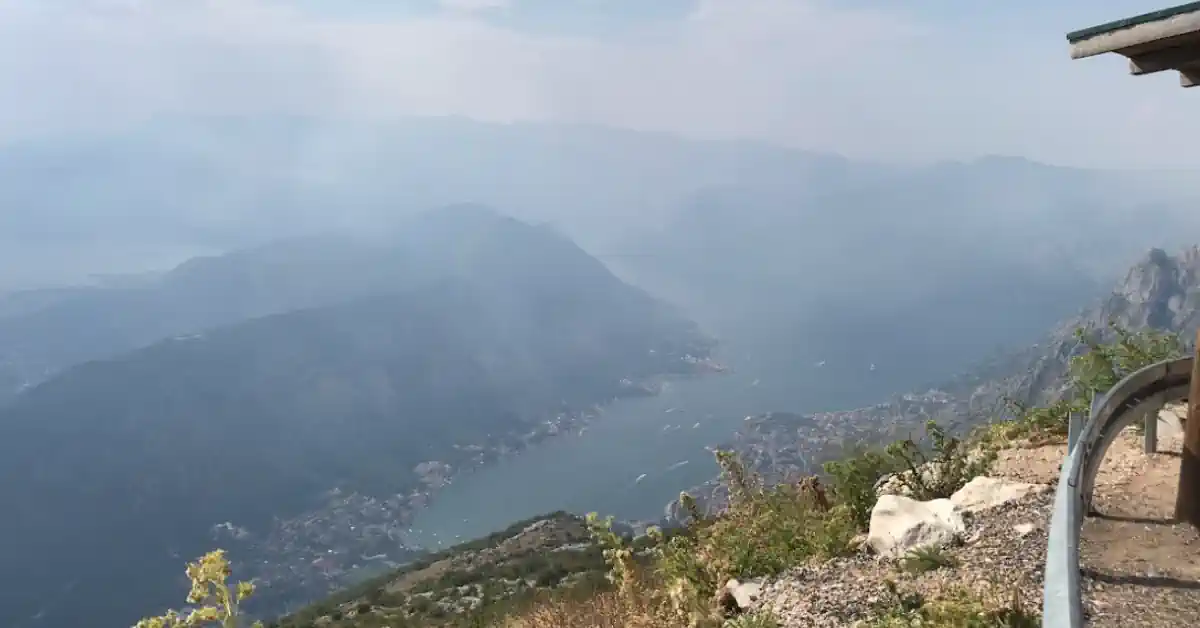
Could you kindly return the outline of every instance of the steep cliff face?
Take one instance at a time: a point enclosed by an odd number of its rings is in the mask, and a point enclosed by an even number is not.
[[[783,412],[770,413],[747,421],[744,428],[720,448],[737,450],[746,464],[770,481],[817,470],[823,462],[841,457],[848,446],[857,443],[883,443],[919,431],[929,417],[959,432],[1004,415],[1006,398],[1032,405],[1052,402],[1067,392],[1069,359],[1084,349],[1074,336],[1074,329],[1089,325],[1107,336],[1110,321],[1129,329],[1152,328],[1180,333],[1189,345],[1200,323],[1200,247],[1191,247],[1173,256],[1159,249],[1150,250],[1103,299],[1057,326],[1038,343],[987,360],[971,371],[923,392],[900,395],[878,405],[853,410],[803,415]],[[723,493],[714,481],[692,491],[709,509],[721,507]],[[677,501],[667,506],[665,514],[668,518],[679,516]]]
[[[1117,318],[1127,325],[1184,331],[1195,329],[1200,323],[1200,248],[1193,247],[1176,256],[1169,256],[1160,249],[1152,250],[1144,261],[1131,269],[1126,278],[1105,305],[1105,314],[1112,318]]]
[[[1161,249],[1150,250],[1138,264],[1134,265],[1108,296],[1057,327],[1042,341],[947,384],[943,389],[969,404],[964,418],[978,420],[980,413],[993,412],[1004,396],[1028,403],[1042,403],[1059,398],[1066,384],[1066,373],[1070,358],[1083,350],[1072,333],[1079,327],[1092,327],[1107,336],[1107,325],[1112,322],[1129,329],[1151,328],[1179,333],[1189,342],[1200,323],[1200,247],[1191,247],[1172,257]]]

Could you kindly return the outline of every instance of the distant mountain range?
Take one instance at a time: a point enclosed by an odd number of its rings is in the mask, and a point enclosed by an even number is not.
[[[906,371],[913,379],[891,382],[902,389],[968,368],[982,354],[1028,341],[1102,293],[1142,253],[1153,246],[1184,246],[1200,225],[1154,195],[1137,193],[1136,176],[1049,166],[1014,158],[991,158],[892,173],[849,190],[824,191],[815,195],[740,187],[702,192],[680,208],[666,228],[640,236],[630,248],[654,253],[650,256],[611,260],[615,270],[653,292],[675,300],[723,337],[744,339],[750,336],[780,363],[819,361],[833,355],[856,366],[876,363],[890,372]]]
[[[880,390],[900,390],[967,368],[980,354],[1028,340],[1090,300],[1150,246],[1181,247],[1200,225],[1198,179],[1189,173],[1103,171],[1054,166],[1008,156],[916,166],[878,164],[755,142],[699,141],[663,134],[581,125],[536,123],[488,124],[460,118],[414,118],[386,124],[353,124],[295,116],[166,118],[109,136],[89,136],[0,147],[0,287],[168,266],[161,259],[261,248],[264,243],[345,229],[370,235],[391,231],[421,209],[464,201],[483,203],[568,236],[626,280],[679,307],[741,354],[751,354],[766,369],[819,361],[835,353],[854,365],[878,364]],[[225,307],[272,313],[274,299],[303,303],[321,295],[277,295],[270,276],[244,277],[234,261],[227,284],[257,282],[262,290],[235,299],[216,288],[192,308],[155,319],[114,319],[99,302],[84,316],[107,325],[105,335],[74,338],[71,314],[49,327],[64,336],[59,348],[44,346],[45,331],[23,329],[21,321],[0,325],[0,384],[41,379],[72,354],[154,341],[171,329],[230,319]],[[327,272],[317,260],[290,260],[274,246],[280,267],[306,263],[313,273]],[[355,252],[323,263],[354,266]],[[27,336],[44,345],[34,350],[21,345]],[[9,340],[22,354],[12,358]]]
[[[555,231],[502,219],[491,210],[472,205],[458,205],[401,222],[399,226],[364,236],[321,236],[296,238],[221,255],[191,259],[167,273],[126,285],[23,291],[0,296],[0,365],[21,376],[23,386],[36,383],[63,367],[132,350],[164,338],[257,317],[305,308],[317,307],[381,293],[398,292],[453,274],[490,279],[494,274],[509,280],[524,272],[554,290],[558,280],[604,281],[607,289],[618,281],[602,266]],[[560,269],[553,262],[575,256],[588,262]]]
[[[479,207],[461,206],[424,214],[402,229],[365,243],[348,240],[304,240],[187,263],[148,287],[80,290],[9,308],[0,322],[0,346],[55,373],[12,399],[0,413],[0,500],[8,504],[0,528],[5,544],[5,585],[0,593],[0,626],[130,625],[141,615],[177,600],[181,562],[217,543],[235,544],[249,574],[260,577],[267,604],[295,603],[323,593],[355,571],[391,564],[411,556],[399,535],[409,514],[454,475],[522,448],[615,397],[649,392],[657,376],[693,373],[711,344],[684,316],[620,281],[568,240],[546,229],[532,227]]]
[[[498,207],[529,223],[551,222],[600,258],[633,259],[665,254],[641,240],[663,229],[698,228],[696,210],[731,213],[737,218],[730,235],[759,233],[753,226],[791,216],[799,221],[764,237],[764,251],[781,242],[798,251],[850,251],[889,243],[830,228],[841,219],[855,227],[907,224],[894,243],[920,229],[946,246],[949,240],[1006,247],[1011,241],[991,241],[991,227],[1007,225],[1037,239],[1020,250],[1023,257],[1049,249],[1087,253],[1097,231],[1105,244],[1131,253],[1154,246],[1179,246],[1186,242],[1160,241],[1162,230],[1114,231],[1113,215],[1166,216],[1196,224],[1193,208],[1200,190],[1192,173],[1095,171],[1058,167],[1002,157],[915,167],[860,162],[832,155],[754,142],[693,140],[664,134],[581,125],[541,123],[492,124],[451,117],[414,118],[386,124],[363,124],[271,115],[231,117],[170,117],[112,134],[0,145],[0,290],[37,283],[59,284],[97,273],[163,268],[170,259],[256,246],[282,238],[345,229],[373,232],[430,207],[467,201]],[[1114,273],[1133,260],[1114,249],[1104,272]],[[1065,233],[1025,228],[1068,227]]]

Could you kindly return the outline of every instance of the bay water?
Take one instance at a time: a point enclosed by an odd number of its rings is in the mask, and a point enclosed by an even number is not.
[[[779,361],[755,359],[761,352],[725,345],[715,357],[731,371],[672,381],[656,396],[620,400],[610,405],[583,430],[556,437],[511,458],[461,476],[437,494],[432,504],[415,518],[407,542],[430,549],[443,548],[498,531],[519,520],[559,510],[580,513],[595,512],[627,520],[657,520],[667,504],[682,491],[711,479],[718,473],[713,454],[705,448],[730,441],[747,416],[773,411],[808,412],[850,408],[879,401],[892,378],[886,372],[872,371],[869,364],[797,361],[782,366]]]

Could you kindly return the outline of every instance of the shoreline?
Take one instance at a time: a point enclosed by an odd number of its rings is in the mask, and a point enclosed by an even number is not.
[[[383,572],[394,570],[420,557],[475,540],[470,538],[446,539],[445,544],[419,544],[409,541],[417,515],[431,507],[446,488],[476,472],[487,472],[494,464],[519,456],[561,438],[583,435],[594,421],[602,420],[606,407],[623,400],[658,396],[669,383],[731,373],[731,369],[711,358],[686,355],[679,358],[688,368],[653,375],[638,381],[622,380],[620,392],[603,402],[524,422],[524,426],[484,444],[455,445],[458,456],[420,462],[414,467],[419,479],[405,491],[379,497],[334,487],[319,496],[320,504],[274,524],[268,529],[255,534],[228,523],[213,526],[213,540],[231,545],[235,556],[242,555],[237,566],[262,585],[264,595],[275,586],[279,596],[263,595],[261,601],[275,608],[305,604],[331,592]],[[634,527],[640,522],[625,522]]]
[[[495,458],[482,460],[474,464],[455,467],[450,474],[442,478],[442,482],[431,485],[418,498],[423,503],[413,505],[411,510],[405,513],[403,524],[407,526],[414,520],[417,513],[433,505],[438,493],[455,482],[474,473],[486,471],[492,465],[527,453],[532,450],[562,438],[582,436],[590,425],[603,417],[606,408],[620,401],[660,395],[666,385],[675,382],[732,373],[732,369],[708,357],[688,361],[689,355],[681,359],[697,368],[691,372],[669,373],[652,376],[640,382],[623,381],[631,393],[615,396],[602,403],[595,404],[588,408],[561,413],[551,420],[538,423],[538,425],[550,425],[547,429],[523,434],[521,447],[501,450]],[[422,547],[405,544],[411,549],[435,552],[453,545]],[[471,539],[461,539],[456,542],[466,542]]]

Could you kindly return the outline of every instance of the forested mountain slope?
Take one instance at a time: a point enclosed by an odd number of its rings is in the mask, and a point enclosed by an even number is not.
[[[295,603],[323,592],[355,570],[409,556],[398,534],[408,514],[457,471],[478,466],[543,437],[584,410],[622,395],[642,394],[657,375],[692,373],[710,345],[693,324],[668,307],[614,278],[603,266],[560,236],[475,208],[459,208],[418,220],[399,240],[405,254],[429,281],[398,281],[393,290],[191,333],[111,358],[77,365],[17,396],[0,414],[0,498],[10,505],[0,527],[5,544],[5,584],[0,595],[0,626],[122,625],[172,599],[180,586],[179,559],[209,547],[215,532],[231,533],[250,569],[263,580],[265,604]],[[451,236],[470,245],[449,247]]]

